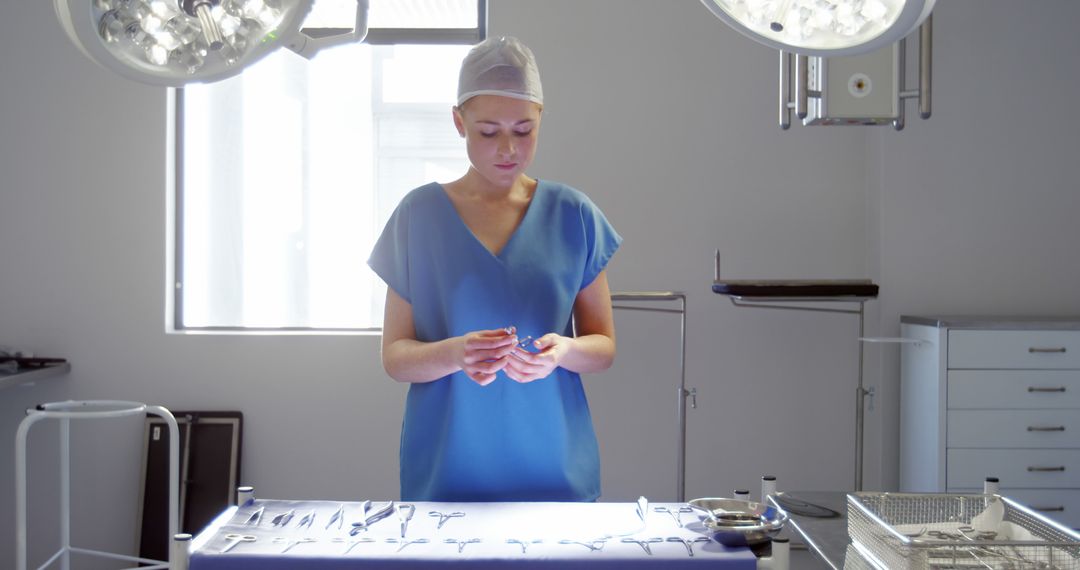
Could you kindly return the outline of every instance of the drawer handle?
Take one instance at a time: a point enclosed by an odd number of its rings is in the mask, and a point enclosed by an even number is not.
[[[1066,392],[1066,387],[1062,386],[1063,387],[1028,387],[1027,391],[1030,393],[1038,392],[1041,393],[1062,393]]]
[[[1064,347],[1056,347],[1052,348],[1038,347],[1029,347],[1029,353],[1066,353],[1067,349]]]
[[[1028,432],[1065,432],[1065,426],[1028,426],[1027,429]]]
[[[1027,467],[1027,472],[1064,472],[1067,468],[1064,466],[1056,466],[1052,467],[1040,466],[1031,466]]]
[[[1064,512],[1066,507],[1062,506],[1030,506],[1034,510],[1044,512]]]

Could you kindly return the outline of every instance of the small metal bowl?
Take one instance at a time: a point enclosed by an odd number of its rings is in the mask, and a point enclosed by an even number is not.
[[[767,542],[780,532],[788,518],[786,514],[771,506],[758,502],[725,498],[702,498],[689,501],[690,506],[705,513],[708,517],[702,522],[716,541],[726,546],[751,546]]]

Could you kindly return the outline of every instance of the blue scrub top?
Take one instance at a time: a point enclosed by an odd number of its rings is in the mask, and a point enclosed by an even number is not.
[[[412,305],[417,340],[431,342],[480,330],[516,326],[518,337],[539,337],[551,332],[572,337],[572,311],[577,294],[600,274],[623,240],[596,206],[581,192],[562,184],[540,180],[524,217],[498,256],[492,254],[464,224],[443,187],[435,182],[410,191],[392,214],[369,259],[369,266],[396,292]],[[548,377],[520,385],[500,371],[495,381],[482,388],[460,371],[432,382],[410,385],[402,427],[400,458],[401,499],[409,501],[593,501],[601,494],[598,447],[580,375],[560,367]]]

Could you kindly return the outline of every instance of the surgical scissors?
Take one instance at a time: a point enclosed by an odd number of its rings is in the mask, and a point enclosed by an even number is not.
[[[456,518],[466,516],[464,512],[457,511],[449,513],[445,513],[437,511],[429,511],[429,517],[439,517],[439,521],[437,525],[437,529],[441,529],[447,520],[451,518]]]
[[[276,544],[287,543],[281,554],[287,553],[291,549],[299,544],[314,543],[318,541],[314,538],[308,537],[302,537],[291,539],[284,537],[276,537],[271,541]]]
[[[352,524],[354,528],[350,531],[350,535],[354,536],[362,531],[366,531],[369,526],[389,516],[394,509],[394,505],[393,501],[388,502],[373,513],[369,515],[368,514],[371,505],[371,501],[364,501],[362,508],[362,519]]]
[[[665,541],[674,543],[675,542],[682,543],[686,549],[689,557],[694,557],[693,544],[698,543],[709,542],[709,537],[700,536],[693,539],[685,539],[681,537],[668,537]]]
[[[230,543],[219,552],[223,553],[227,552],[241,542],[256,542],[256,537],[252,535],[243,535],[235,533],[225,534],[224,538]]]
[[[527,541],[518,539],[511,538],[505,540],[509,544],[516,544],[520,545],[522,550],[522,554],[526,554],[527,548],[530,544],[540,544],[543,542],[542,539],[535,539],[531,541]]]
[[[371,543],[375,542],[375,539],[367,537],[353,539],[349,539],[338,537],[330,538],[330,542],[335,543],[348,543],[348,546],[342,554],[345,555],[349,553],[357,544],[364,543]]]
[[[655,537],[647,539],[640,539],[629,537],[621,539],[621,543],[637,543],[649,556],[653,555],[649,544],[663,542],[663,539],[659,537]]]
[[[574,544],[584,546],[594,552],[603,550],[603,549],[606,544],[606,539],[598,539],[587,542],[583,542],[569,539],[563,539],[558,542],[565,545]]]
[[[400,552],[406,547],[412,544],[426,544],[430,541],[426,538],[421,538],[413,540],[400,539],[391,537],[386,539],[386,543],[396,544],[400,545],[396,552]]]
[[[682,506],[674,510],[668,507],[660,506],[654,507],[654,511],[666,513],[674,519],[680,529],[684,526],[681,520],[681,513],[692,513],[694,512],[692,508],[688,506]]]
[[[479,543],[483,541],[479,538],[474,538],[466,540],[461,540],[450,538],[446,538],[448,539],[444,539],[444,543],[451,544],[457,544],[458,548],[458,552],[460,555],[463,551],[466,545],[470,544]]]

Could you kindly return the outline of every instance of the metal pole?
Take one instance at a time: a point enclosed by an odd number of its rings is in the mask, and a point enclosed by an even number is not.
[[[858,312],[859,320],[859,336],[857,340],[858,346],[858,377],[856,405],[855,479],[855,491],[863,491],[863,448],[864,414],[864,399],[867,392],[863,385],[863,366],[864,362],[863,343],[860,339],[864,338],[864,313],[865,303],[860,303]]]
[[[71,546],[70,521],[70,419],[63,417],[60,421],[60,461],[61,483],[60,510],[60,524],[61,546],[63,553],[61,560],[61,569],[70,570],[70,552]]]
[[[680,319],[681,323],[680,342],[681,347],[680,360],[680,384],[678,398],[678,408],[680,443],[678,452],[677,495],[678,502],[685,502],[685,478],[686,432],[686,398],[688,394],[686,387],[686,333],[687,327],[686,316],[686,298],[683,294],[680,298],[681,306],[681,314]]]
[[[932,21],[933,17],[931,13],[920,27],[919,36],[920,40],[919,47],[919,74],[920,78],[919,89],[919,106],[921,119],[928,119],[931,115],[931,87],[932,65]]]
[[[685,502],[685,460],[686,438],[686,398],[689,394],[685,387],[686,331],[686,295],[680,292],[651,291],[647,292],[615,292],[611,294],[612,301],[666,301],[675,300],[680,301],[680,309],[671,309],[627,306],[612,304],[613,309],[633,310],[651,312],[675,313],[680,314],[681,321],[680,340],[680,382],[678,387],[677,408],[678,433],[676,477],[676,495],[678,502]]]

